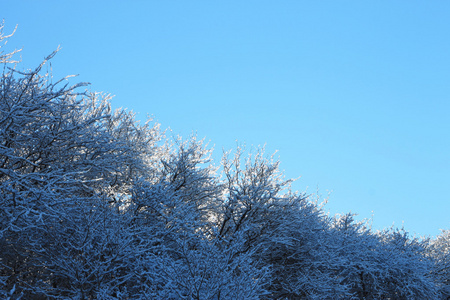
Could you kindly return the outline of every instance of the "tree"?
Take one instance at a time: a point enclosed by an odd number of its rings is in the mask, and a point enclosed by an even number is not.
[[[441,299],[450,299],[450,230],[442,230],[441,234],[434,239],[430,243],[430,247],[428,248],[429,254],[435,263],[432,273],[436,279],[439,289],[441,295]]]
[[[187,142],[179,142],[178,151],[169,153],[162,161],[163,169],[157,184],[141,181],[135,186],[129,211],[133,213],[134,222],[139,225],[135,227],[140,241],[146,254],[142,265],[150,266],[145,269],[158,270],[145,278],[152,278],[146,284],[149,290],[145,292],[145,297],[150,298],[178,299],[182,298],[193,299],[258,299],[264,292],[264,284],[267,278],[267,268],[257,269],[250,262],[252,253],[239,253],[240,247],[237,243],[224,245],[220,240],[214,239],[212,235],[216,230],[212,224],[214,208],[217,208],[216,200],[222,192],[222,187],[214,177],[215,169],[210,165],[201,168],[202,163],[209,162],[209,152],[194,138]]]
[[[0,298],[9,299],[325,299],[447,299],[449,294],[449,235],[447,230],[434,240],[412,238],[404,229],[390,229],[374,233],[365,222],[357,222],[352,214],[329,217],[313,196],[291,191],[290,183],[279,169],[279,161],[265,155],[263,149],[247,156],[241,147],[233,154],[225,152],[219,169],[212,164],[211,151],[194,136],[184,142],[181,138],[167,139],[156,124],[137,122],[133,113],[120,109],[113,112],[107,95],[79,91],[86,83],[70,86],[65,78],[54,83],[50,75],[41,73],[44,64],[57,53],[52,54],[36,69],[24,72],[12,67],[13,55],[0,53],[0,62],[4,66],[0,85]],[[8,37],[0,34],[0,42]]]
[[[160,135],[157,125],[150,128],[148,123],[142,126],[135,121],[133,115],[123,110],[111,111],[108,96],[92,93],[77,93],[76,89],[86,84],[79,84],[72,86],[63,83],[65,79],[52,83],[48,74],[40,75],[43,66],[56,52],[51,55],[35,70],[24,72],[9,68],[3,72],[1,80],[0,119],[0,238],[0,274],[6,290],[13,290],[27,297],[32,295],[46,297],[60,295],[73,296],[75,292],[69,289],[78,289],[84,295],[84,283],[74,284],[73,272],[83,277],[82,272],[92,272],[81,268],[88,267],[89,263],[79,264],[74,262],[81,257],[96,258],[92,253],[95,243],[106,242],[100,247],[110,247],[108,239],[122,235],[114,233],[113,223],[96,223],[103,219],[115,220],[111,216],[112,203],[119,207],[121,202],[131,193],[133,178],[154,173],[157,167],[153,160],[158,156]],[[70,268],[63,269],[63,262],[73,262]],[[2,55],[5,64],[10,59],[11,55]],[[97,255],[102,264],[110,260]],[[105,203],[110,203],[110,207],[105,207]]]
[[[338,253],[339,259],[337,273],[343,284],[349,287],[349,298],[362,299],[436,299],[436,286],[430,273],[432,266],[432,262],[426,256],[427,241],[409,237],[407,231],[394,228],[375,233],[371,231],[365,222],[356,222],[353,214],[346,214],[341,216],[336,216],[333,220],[332,227],[334,247]]]
[[[217,239],[225,240],[227,244],[239,243],[242,245],[239,253],[252,253],[252,260],[257,268],[267,267],[271,268],[271,279],[267,286],[269,294],[266,298],[273,299],[322,298],[337,298],[345,289],[338,286],[327,265],[330,259],[325,232],[327,227],[327,220],[323,216],[321,209],[304,194],[293,193],[290,189],[291,180],[284,180],[283,176],[279,169],[279,161],[275,161],[271,158],[265,158],[262,150],[257,152],[254,156],[250,155],[243,164],[241,160],[243,150],[239,148],[234,157],[230,158],[226,153],[222,162],[225,181],[225,192],[217,219]]]

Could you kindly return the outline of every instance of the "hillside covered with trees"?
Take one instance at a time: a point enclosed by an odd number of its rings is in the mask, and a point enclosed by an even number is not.
[[[213,163],[208,147],[194,137],[185,140],[168,138],[156,123],[139,123],[131,112],[122,109],[112,110],[107,95],[83,91],[84,84],[68,85],[66,78],[56,81],[40,70],[55,52],[34,70],[21,72],[14,61],[14,53],[0,52],[2,69],[0,95],[0,298],[5,299],[450,299],[450,231],[444,231],[436,239],[416,238],[403,229],[393,228],[374,233],[366,223],[355,220],[352,214],[328,216],[315,196],[291,191],[289,180],[279,171],[279,162],[261,150],[250,153],[240,148],[224,153],[222,161]],[[1,35],[3,45],[9,36]]]

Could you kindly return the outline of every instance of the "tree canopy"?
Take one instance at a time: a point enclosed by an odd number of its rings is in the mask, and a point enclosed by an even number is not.
[[[0,62],[3,68],[0,90],[0,297],[6,299],[448,299],[450,295],[450,234],[447,230],[434,240],[413,237],[404,229],[393,228],[374,233],[367,223],[355,220],[354,215],[328,216],[314,196],[292,191],[290,184],[279,169],[279,161],[260,150],[250,153],[241,148],[225,153],[217,168],[213,163],[210,149],[194,136],[188,139],[166,137],[159,125],[150,120],[144,124],[138,123],[133,113],[120,109],[112,111],[108,95],[83,91],[84,83],[69,85],[67,77],[54,82],[50,74],[41,72],[43,67],[56,53],[52,54],[33,70],[20,71],[12,53],[0,53]],[[0,41],[5,41],[9,36],[1,34]]]

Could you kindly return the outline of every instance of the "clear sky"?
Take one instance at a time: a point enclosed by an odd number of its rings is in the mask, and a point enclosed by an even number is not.
[[[113,106],[131,108],[143,121],[149,113],[165,128],[170,127],[174,133],[187,137],[193,132],[213,144],[218,158],[222,150],[234,148],[237,142],[256,146],[266,144],[267,153],[277,151],[287,178],[302,177],[293,185],[296,190],[321,193],[324,197],[331,191],[326,210],[333,214],[351,211],[363,218],[373,217],[373,229],[404,225],[407,230],[418,235],[437,235],[440,229],[450,229],[450,2],[444,1],[94,1],[0,1],[0,13],[9,34],[17,23],[17,32],[8,45],[8,49],[23,48],[21,68],[32,68],[61,44],[62,49],[52,62],[54,77],[80,73],[76,81],[90,81],[92,91],[103,91],[114,95]]]

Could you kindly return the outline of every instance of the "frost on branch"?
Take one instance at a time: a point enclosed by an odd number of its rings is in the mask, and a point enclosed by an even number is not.
[[[8,41],[9,38],[13,36],[17,28],[17,25],[16,27],[12,33],[8,35],[3,34],[4,26],[4,20],[0,25],[0,64],[11,63],[18,63],[18,61],[14,60],[13,61],[13,56],[17,53],[21,51],[22,50],[12,50],[14,51],[8,53],[4,53],[3,49],[6,45]]]

